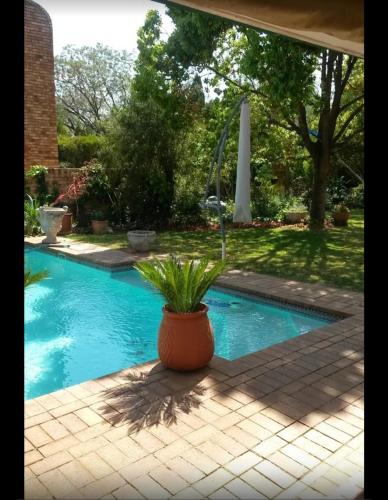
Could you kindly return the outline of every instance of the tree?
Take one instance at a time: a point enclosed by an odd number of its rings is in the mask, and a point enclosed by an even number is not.
[[[187,75],[187,71],[194,67],[201,72],[208,70],[213,76],[209,83],[215,87],[221,81],[228,86],[234,86],[242,92],[260,96],[268,123],[296,134],[308,152],[313,164],[313,175],[310,214],[312,224],[319,228],[323,227],[325,212],[327,183],[331,172],[331,163],[335,152],[354,137],[362,133],[362,128],[352,130],[352,124],[363,112],[363,90],[361,85],[357,92],[350,91],[350,84],[355,71],[360,64],[356,57],[349,56],[330,50],[317,48],[273,34],[265,34],[247,27],[234,27],[231,22],[184,10],[178,7],[170,7],[168,11],[176,26],[168,41],[168,53],[174,64],[172,71],[183,80]],[[314,138],[310,133],[315,123],[318,137]],[[316,80],[319,72],[318,85]]]
[[[140,228],[165,226],[170,216],[174,193],[174,173],[176,166],[176,135],[173,129],[163,119],[163,111],[158,103],[151,98],[141,102],[132,98],[126,107],[117,112],[108,135],[108,142],[110,146],[103,161],[112,184],[117,183],[120,179],[120,189],[127,204],[128,210],[128,218],[131,225]]]
[[[60,55],[55,58],[55,78],[59,127],[63,132],[64,126],[76,135],[101,134],[106,130],[106,121],[112,111],[125,103],[129,97],[132,60],[130,54],[125,51],[117,51],[98,43],[95,47],[83,47],[79,48],[69,45],[64,48]]]

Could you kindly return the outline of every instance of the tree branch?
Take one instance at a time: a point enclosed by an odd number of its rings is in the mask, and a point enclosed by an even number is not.
[[[346,146],[351,139],[355,136],[363,132],[364,132],[364,127],[362,127],[352,132],[352,133],[345,137],[341,143],[336,143],[335,148],[335,150],[337,150],[341,149]]]
[[[342,106],[343,107],[340,107],[339,113],[342,113],[344,110],[348,108],[353,104],[359,100],[365,97],[363,92],[362,94],[358,96]]]
[[[342,126],[339,131],[336,135],[333,140],[333,144],[337,144],[338,140],[343,134],[346,130],[350,123],[364,107],[364,104],[362,104],[351,113]]]
[[[294,123],[290,120],[288,121],[289,125],[289,126],[279,121],[272,117],[273,116],[268,115],[268,117],[270,124],[273,124],[278,126],[286,130],[290,131],[295,132],[299,135],[301,135],[301,132],[299,127]]]
[[[301,103],[298,110],[299,122],[299,126],[300,134],[303,140],[304,144],[306,148],[313,157],[317,154],[317,147],[316,143],[312,142],[310,138],[307,121],[306,110],[305,106]]]
[[[346,72],[345,73],[344,78],[341,83],[342,91],[343,92],[350,77],[355,65],[357,61],[357,58],[354,56],[349,56],[349,58]]]
[[[270,99],[265,94],[260,91],[259,90],[250,88],[246,86],[243,86],[232,79],[215,68],[209,65],[203,65],[203,68],[205,68],[211,71],[217,75],[221,78],[236,86],[245,92],[249,92],[263,97],[266,99]]]

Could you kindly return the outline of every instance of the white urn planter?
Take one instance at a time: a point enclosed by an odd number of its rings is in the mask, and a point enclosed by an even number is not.
[[[39,208],[39,218],[42,229],[42,231],[46,234],[46,238],[41,242],[47,244],[57,244],[57,234],[61,229],[63,216],[67,211],[69,207],[58,208],[45,206]]]
[[[150,250],[150,245],[155,241],[156,235],[156,231],[140,230],[135,230],[127,232],[128,240],[134,251],[142,251],[142,252]]]

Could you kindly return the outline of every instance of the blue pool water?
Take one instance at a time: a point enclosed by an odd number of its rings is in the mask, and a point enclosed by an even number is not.
[[[147,284],[143,281],[135,270],[109,272],[33,249],[25,249],[25,267],[35,272],[45,269],[49,271],[49,278],[27,288],[25,292],[25,398],[29,399],[131,366],[157,358],[157,336],[162,314],[163,299]],[[215,351],[217,355],[231,360],[302,334],[330,323],[333,319],[314,315],[259,300],[212,289],[205,297],[215,336]]]

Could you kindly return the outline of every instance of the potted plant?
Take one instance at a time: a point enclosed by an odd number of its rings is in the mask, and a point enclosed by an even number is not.
[[[339,226],[346,226],[350,215],[350,211],[346,205],[342,203],[335,206],[332,213],[332,217],[333,219],[334,225]]]
[[[106,213],[104,210],[93,210],[91,213],[91,221],[92,229],[94,234],[102,234],[107,232],[108,228],[108,221]]]
[[[208,260],[197,261],[193,260],[184,263],[173,255],[164,261],[156,260],[152,262],[148,261],[139,262],[135,267],[144,279],[150,282],[163,296],[166,302],[162,310],[163,316],[159,331],[158,350],[160,360],[166,367],[180,371],[190,371],[204,367],[211,359],[214,353],[214,339],[212,327],[207,315],[208,306],[201,302],[207,291],[224,269],[224,262],[218,262],[211,268],[207,270]]]

